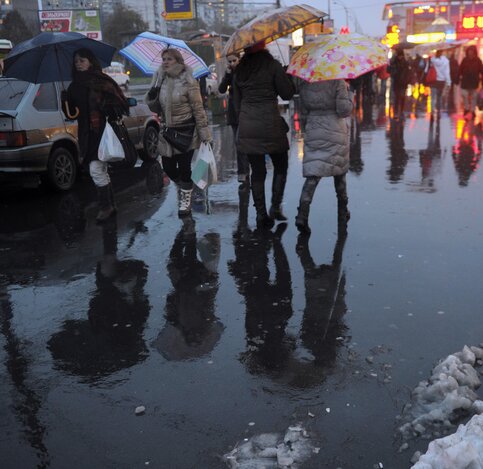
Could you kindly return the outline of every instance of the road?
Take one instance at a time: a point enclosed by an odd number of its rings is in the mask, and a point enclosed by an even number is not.
[[[255,229],[255,215],[248,191],[238,187],[231,129],[218,121],[212,125],[220,180],[205,193],[195,194],[192,220],[177,218],[176,189],[165,177],[158,162],[113,174],[118,217],[102,227],[95,224],[96,207],[94,189],[87,178],[68,194],[48,194],[42,189],[2,190],[0,237],[0,344],[1,453],[3,469],[39,467],[64,468],[228,468],[221,457],[249,437],[263,433],[283,435],[289,426],[300,425],[307,431],[309,454],[299,468],[408,469],[413,451],[427,449],[427,440],[409,440],[409,449],[399,453],[398,417],[413,388],[428,375],[438,359],[481,341],[481,248],[483,236],[481,155],[476,137],[468,133],[461,115],[444,115],[435,123],[425,114],[412,115],[403,122],[390,121],[383,108],[353,118],[348,194],[352,216],[346,232],[337,230],[335,194],[331,180],[323,180],[317,189],[311,213],[312,237],[299,239],[293,222],[303,181],[301,176],[302,136],[292,120],[289,172],[284,208],[290,222],[264,234]]]

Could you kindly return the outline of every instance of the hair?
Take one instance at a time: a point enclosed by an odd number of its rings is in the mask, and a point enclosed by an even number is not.
[[[171,48],[167,48],[162,52],[162,56],[163,58],[166,54],[172,57],[176,62],[180,64],[185,65],[184,59],[182,55],[177,49]]]
[[[91,64],[90,68],[94,71],[98,72],[102,72],[102,68],[97,58],[91,50],[87,48],[83,48],[76,50],[73,56],[74,58],[72,66],[72,78],[74,79],[78,72],[75,66],[75,57],[76,55],[82,58],[88,59]]]
[[[269,62],[275,60],[267,49],[263,49],[259,51],[251,53],[245,53],[237,66],[236,71],[236,78],[241,81],[245,81],[249,79],[250,75],[257,72],[264,64]]]
[[[234,52],[236,53],[230,53],[226,55],[226,59],[227,58],[231,56],[236,57],[238,59],[240,59],[241,55],[239,52]]]
[[[441,50],[437,50],[435,55],[439,58],[440,57],[443,55],[443,51]]]

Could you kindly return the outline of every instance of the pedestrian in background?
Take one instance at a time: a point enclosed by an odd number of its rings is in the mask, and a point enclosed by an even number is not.
[[[297,229],[304,234],[311,234],[308,222],[310,207],[314,193],[321,178],[326,177],[333,177],[338,205],[338,221],[339,227],[344,227],[350,217],[346,184],[346,174],[349,168],[349,154],[350,150],[349,133],[349,124],[346,118],[350,116],[353,108],[353,100],[346,81],[340,80],[330,80],[315,83],[300,82],[299,91],[303,118],[306,122],[305,127],[303,164],[303,175],[305,182],[301,193],[298,211],[295,221]]]
[[[62,102],[64,114],[68,117],[74,116],[78,123],[78,139],[82,163],[88,166],[90,175],[97,189],[98,194],[99,210],[97,217],[97,222],[104,222],[116,212],[113,191],[108,171],[108,163],[98,160],[98,150],[102,135],[108,119],[113,124],[123,116],[129,114],[129,108],[128,103],[121,89],[111,77],[103,73],[98,60],[90,49],[83,48],[75,51],[72,69],[72,81],[67,90],[62,92]],[[77,115],[73,114],[76,109]]]
[[[391,77],[388,71],[388,65],[386,64],[376,69],[376,74],[379,81],[378,104],[385,104],[387,85],[387,79]]]
[[[235,71],[240,59],[240,54],[231,54],[227,56],[228,66],[218,89],[221,94],[228,92],[227,124],[232,127],[234,136],[237,137],[238,121],[233,101],[233,78]],[[249,173],[250,173],[247,155],[241,152],[237,151],[237,168],[238,182],[244,184],[249,182]]]
[[[427,63],[433,65],[436,71],[436,81],[430,84],[431,94],[431,105],[432,117],[436,114],[438,118],[441,112],[442,104],[442,98],[444,90],[447,85],[448,89],[451,85],[450,66],[448,58],[444,56],[442,50],[438,50],[433,58]]]
[[[478,89],[480,85],[481,76],[483,71],[482,68],[482,62],[478,56],[476,47],[472,45],[467,48],[465,52],[465,56],[462,61],[459,68],[459,81],[461,85],[461,92],[463,100],[463,107],[465,116],[469,113],[473,113],[476,103]]]
[[[391,76],[391,83],[393,94],[393,111],[394,119],[397,120],[404,117],[404,110],[406,90],[410,76],[410,69],[409,64],[405,57],[403,48],[397,47],[394,50],[394,54],[390,62],[388,69]]]
[[[155,73],[148,93],[144,96],[144,100],[151,110],[158,113],[163,124],[169,127],[184,127],[188,124],[194,124],[194,129],[191,146],[187,151],[182,152],[172,146],[163,136],[161,131],[159,135],[158,151],[161,156],[163,168],[170,179],[178,185],[178,215],[183,216],[191,213],[191,199],[193,184],[191,177],[191,163],[194,151],[199,148],[201,142],[211,142],[211,134],[208,125],[208,119],[204,108],[199,84],[192,74],[192,70],[186,65],[180,52],[175,49],[168,48],[162,52],[162,64]]]
[[[459,84],[459,64],[457,60],[454,52],[452,52],[449,58],[450,71],[451,85],[448,98],[448,111],[453,112],[456,110],[456,105],[455,92],[456,86],[460,85]]]
[[[274,224],[274,220],[285,221],[286,217],[282,213],[281,207],[287,176],[289,143],[286,135],[289,129],[288,125],[280,114],[278,107],[278,96],[285,100],[291,99],[294,93],[294,85],[282,66],[265,48],[265,43],[261,42],[246,49],[245,53],[237,67],[234,82],[234,101],[238,119],[237,151],[247,154],[251,170],[251,188],[257,215],[257,227],[270,229]],[[266,168],[265,157],[266,153],[270,156],[274,167],[272,186],[272,203],[269,217],[266,210],[265,191]]]

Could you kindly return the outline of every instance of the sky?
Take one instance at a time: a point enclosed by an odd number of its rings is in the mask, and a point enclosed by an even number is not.
[[[382,13],[384,4],[391,1],[378,0],[304,0],[300,1],[294,0],[282,0],[282,5],[290,5],[304,3],[315,7],[325,12],[328,12],[328,2],[330,1],[330,6],[331,16],[334,20],[335,26],[337,30],[346,24],[346,14],[345,10],[340,4],[344,4],[347,8],[349,15],[350,30],[355,32],[355,25],[353,17],[357,18],[364,34],[375,36],[381,36],[385,34],[387,22],[382,21]]]

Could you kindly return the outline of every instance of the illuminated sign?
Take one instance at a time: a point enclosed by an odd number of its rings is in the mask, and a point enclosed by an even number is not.
[[[399,35],[400,29],[398,25],[387,26],[387,32],[385,37],[381,42],[386,45],[390,47],[399,43],[400,42],[399,37]]]
[[[479,33],[483,32],[483,15],[479,16],[464,16],[462,20],[457,23],[457,33]]]
[[[194,18],[192,0],[164,0],[165,10],[165,14],[163,15],[166,20],[189,20]]]

